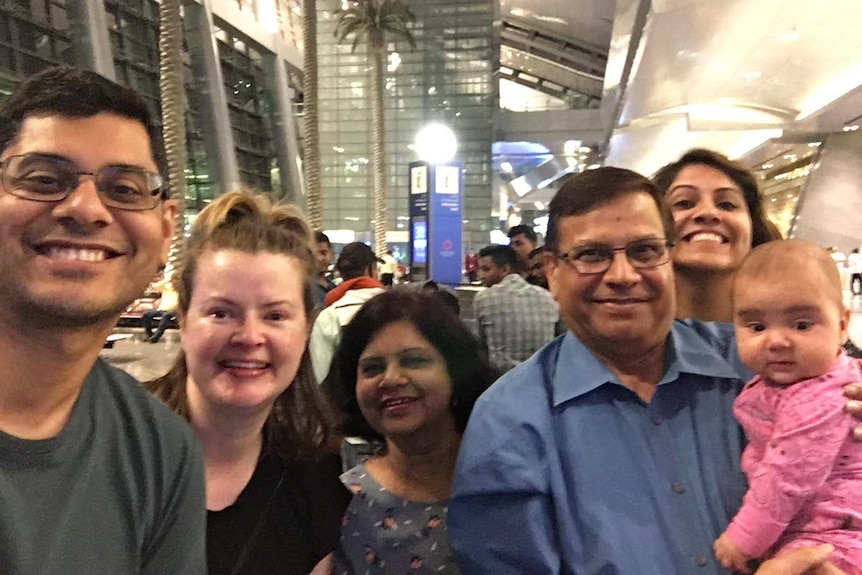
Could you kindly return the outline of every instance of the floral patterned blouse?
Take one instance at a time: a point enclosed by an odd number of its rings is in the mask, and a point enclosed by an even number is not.
[[[341,543],[335,554],[335,575],[460,575],[449,546],[446,520],[448,509],[448,500],[432,503],[423,503],[404,500],[392,494],[374,480],[363,463],[341,475],[342,482],[353,494],[342,522]]]

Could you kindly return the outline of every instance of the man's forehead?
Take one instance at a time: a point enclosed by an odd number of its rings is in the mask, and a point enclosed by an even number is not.
[[[104,165],[136,165],[150,169],[157,168],[153,154],[150,136],[144,124],[140,120],[103,112],[92,116],[81,117],[56,114],[35,115],[27,116],[22,122],[16,137],[3,152],[4,156],[32,153],[41,153],[62,156],[76,163],[100,163],[100,167]]]
[[[559,221],[560,236],[562,241],[604,241],[625,240],[626,242],[648,237],[664,237],[665,233],[660,213],[657,206],[650,200],[651,206],[641,205],[636,211],[622,210],[618,205],[606,204],[598,206],[586,214],[578,214],[561,217]]]

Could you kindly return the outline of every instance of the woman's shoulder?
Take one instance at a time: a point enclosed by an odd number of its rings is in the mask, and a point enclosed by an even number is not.
[[[370,496],[374,497],[386,491],[373,477],[368,471],[366,463],[362,462],[339,476],[342,483],[351,493],[354,497],[359,496],[365,497]]]
[[[328,454],[312,459],[301,459],[287,460],[273,455],[274,465],[282,469],[284,473],[302,485],[304,489],[317,490],[341,485],[339,477],[342,471],[340,457],[336,454]]]

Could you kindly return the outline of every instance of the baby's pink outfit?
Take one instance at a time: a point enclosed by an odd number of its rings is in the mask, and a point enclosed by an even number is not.
[[[750,557],[770,557],[791,549],[824,543],[833,544],[832,562],[850,575],[862,575],[862,444],[852,438],[852,430],[859,422],[845,412],[846,400],[841,389],[848,384],[862,382],[862,372],[859,362],[841,353],[825,375],[790,385],[775,385],[757,376],[746,385],[734,404],[734,414],[744,429],[749,442],[742,455],[742,467],[750,484],[741,508],[728,528],[727,535]]]

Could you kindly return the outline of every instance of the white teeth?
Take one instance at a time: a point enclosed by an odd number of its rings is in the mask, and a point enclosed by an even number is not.
[[[708,241],[720,243],[724,243],[724,238],[718,234],[702,232],[692,235],[689,239],[690,242],[701,242]]]
[[[51,247],[46,252],[47,256],[53,259],[93,262],[97,262],[105,260],[107,256],[106,252],[102,250],[78,248],[71,248]]]
[[[226,361],[222,363],[225,367],[232,368],[257,369],[261,369],[266,368],[268,364],[263,362],[245,361]]]
[[[388,399],[383,402],[384,407],[388,407],[395,406],[407,403],[413,400],[410,398],[399,398],[397,399]]]

